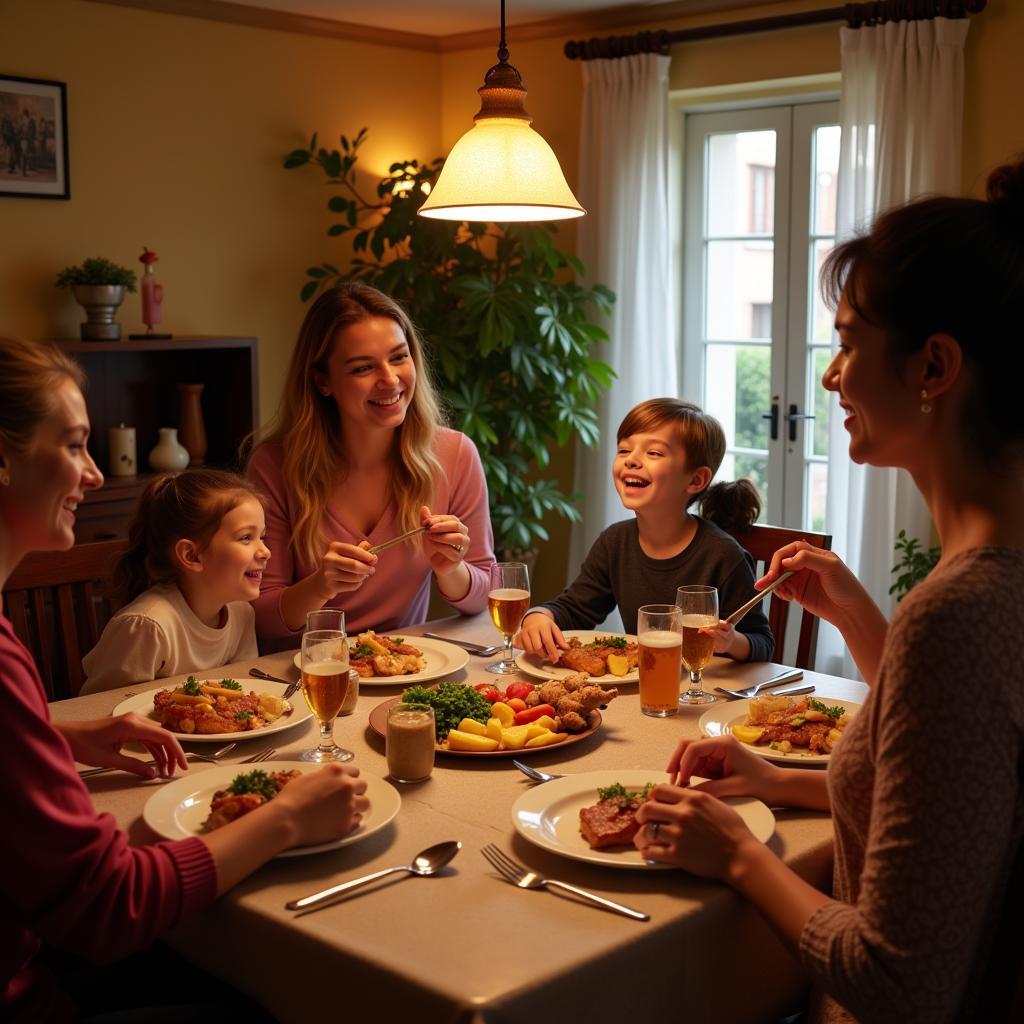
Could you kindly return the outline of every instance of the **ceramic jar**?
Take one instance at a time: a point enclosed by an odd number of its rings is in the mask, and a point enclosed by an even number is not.
[[[184,470],[189,464],[189,452],[179,443],[176,428],[159,428],[159,441],[149,454],[149,462],[152,469],[159,471],[168,471],[172,472]]]
[[[114,476],[135,476],[137,472],[136,432],[134,427],[127,427],[123,423],[116,427],[108,427],[109,465],[109,475]]]

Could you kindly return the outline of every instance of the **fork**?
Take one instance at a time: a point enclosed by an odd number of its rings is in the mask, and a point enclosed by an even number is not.
[[[536,769],[514,758],[511,763],[533,781],[539,783],[551,781],[565,776],[544,772]]]
[[[249,669],[249,676],[268,681],[273,681],[285,684],[286,688],[283,694],[284,699],[289,699],[298,691],[301,686],[301,679],[293,682],[270,674],[256,666]]]
[[[570,884],[542,877],[520,865],[493,844],[487,844],[481,849],[482,854],[503,877],[512,884],[522,889],[534,889],[546,887],[555,887],[591,901],[603,907],[614,911],[636,920],[646,921],[650,920],[649,915],[617,903]]]
[[[716,686],[716,690],[739,699],[754,697],[763,689],[789,683],[795,683],[804,677],[801,669],[786,669],[759,683],[747,687],[732,689]]]
[[[232,742],[208,754],[203,754],[191,751],[185,751],[186,758],[216,763],[238,744]],[[81,779],[91,778],[104,773],[121,770],[113,767],[100,767],[85,770],[79,773]],[[151,767],[156,767],[156,761],[152,759],[142,762]]]
[[[256,763],[270,760],[275,756],[277,752],[276,748],[267,748],[246,758],[237,763],[243,764]]]
[[[428,632],[421,634],[426,638],[440,640],[445,642],[462,648],[471,654],[482,657],[489,657],[503,650],[503,646],[487,646],[457,639]]]

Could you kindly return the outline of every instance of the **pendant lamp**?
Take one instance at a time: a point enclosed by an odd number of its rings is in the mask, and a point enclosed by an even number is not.
[[[543,138],[530,127],[532,119],[525,110],[526,91],[519,71],[509,63],[505,35],[505,3],[501,0],[501,35],[497,54],[499,63],[489,69],[479,90],[481,109],[474,117],[475,125],[454,145],[429,196],[418,212],[421,216],[443,220],[501,222],[552,221],[579,217],[585,214],[566,182],[555,154]]]

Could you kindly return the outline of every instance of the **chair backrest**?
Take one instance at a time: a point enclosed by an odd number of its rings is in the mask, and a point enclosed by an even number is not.
[[[794,541],[802,540],[819,549],[831,550],[832,535],[761,525],[754,525],[744,529],[729,532],[752,557],[755,563],[755,576],[760,577],[777,550]],[[772,593],[767,617],[777,644],[773,661],[813,671],[818,629],[818,617],[803,609],[795,657],[787,660],[784,649],[790,603]]]
[[[31,553],[22,560],[7,581],[3,594],[4,608],[16,634],[34,657],[50,701],[76,696],[84,682],[82,658],[96,643],[103,628],[117,606],[112,596],[110,583],[116,559],[127,549],[127,540],[120,540],[80,545],[65,551]]]

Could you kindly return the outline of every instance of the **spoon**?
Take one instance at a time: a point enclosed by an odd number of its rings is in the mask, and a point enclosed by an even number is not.
[[[297,917],[337,903],[342,895],[356,888],[393,873],[404,872],[423,877],[428,877],[434,875],[449,863],[461,849],[462,844],[458,841],[446,841],[422,850],[414,859],[412,865],[389,868],[340,884],[302,898],[285,903],[286,909],[302,911]]]

